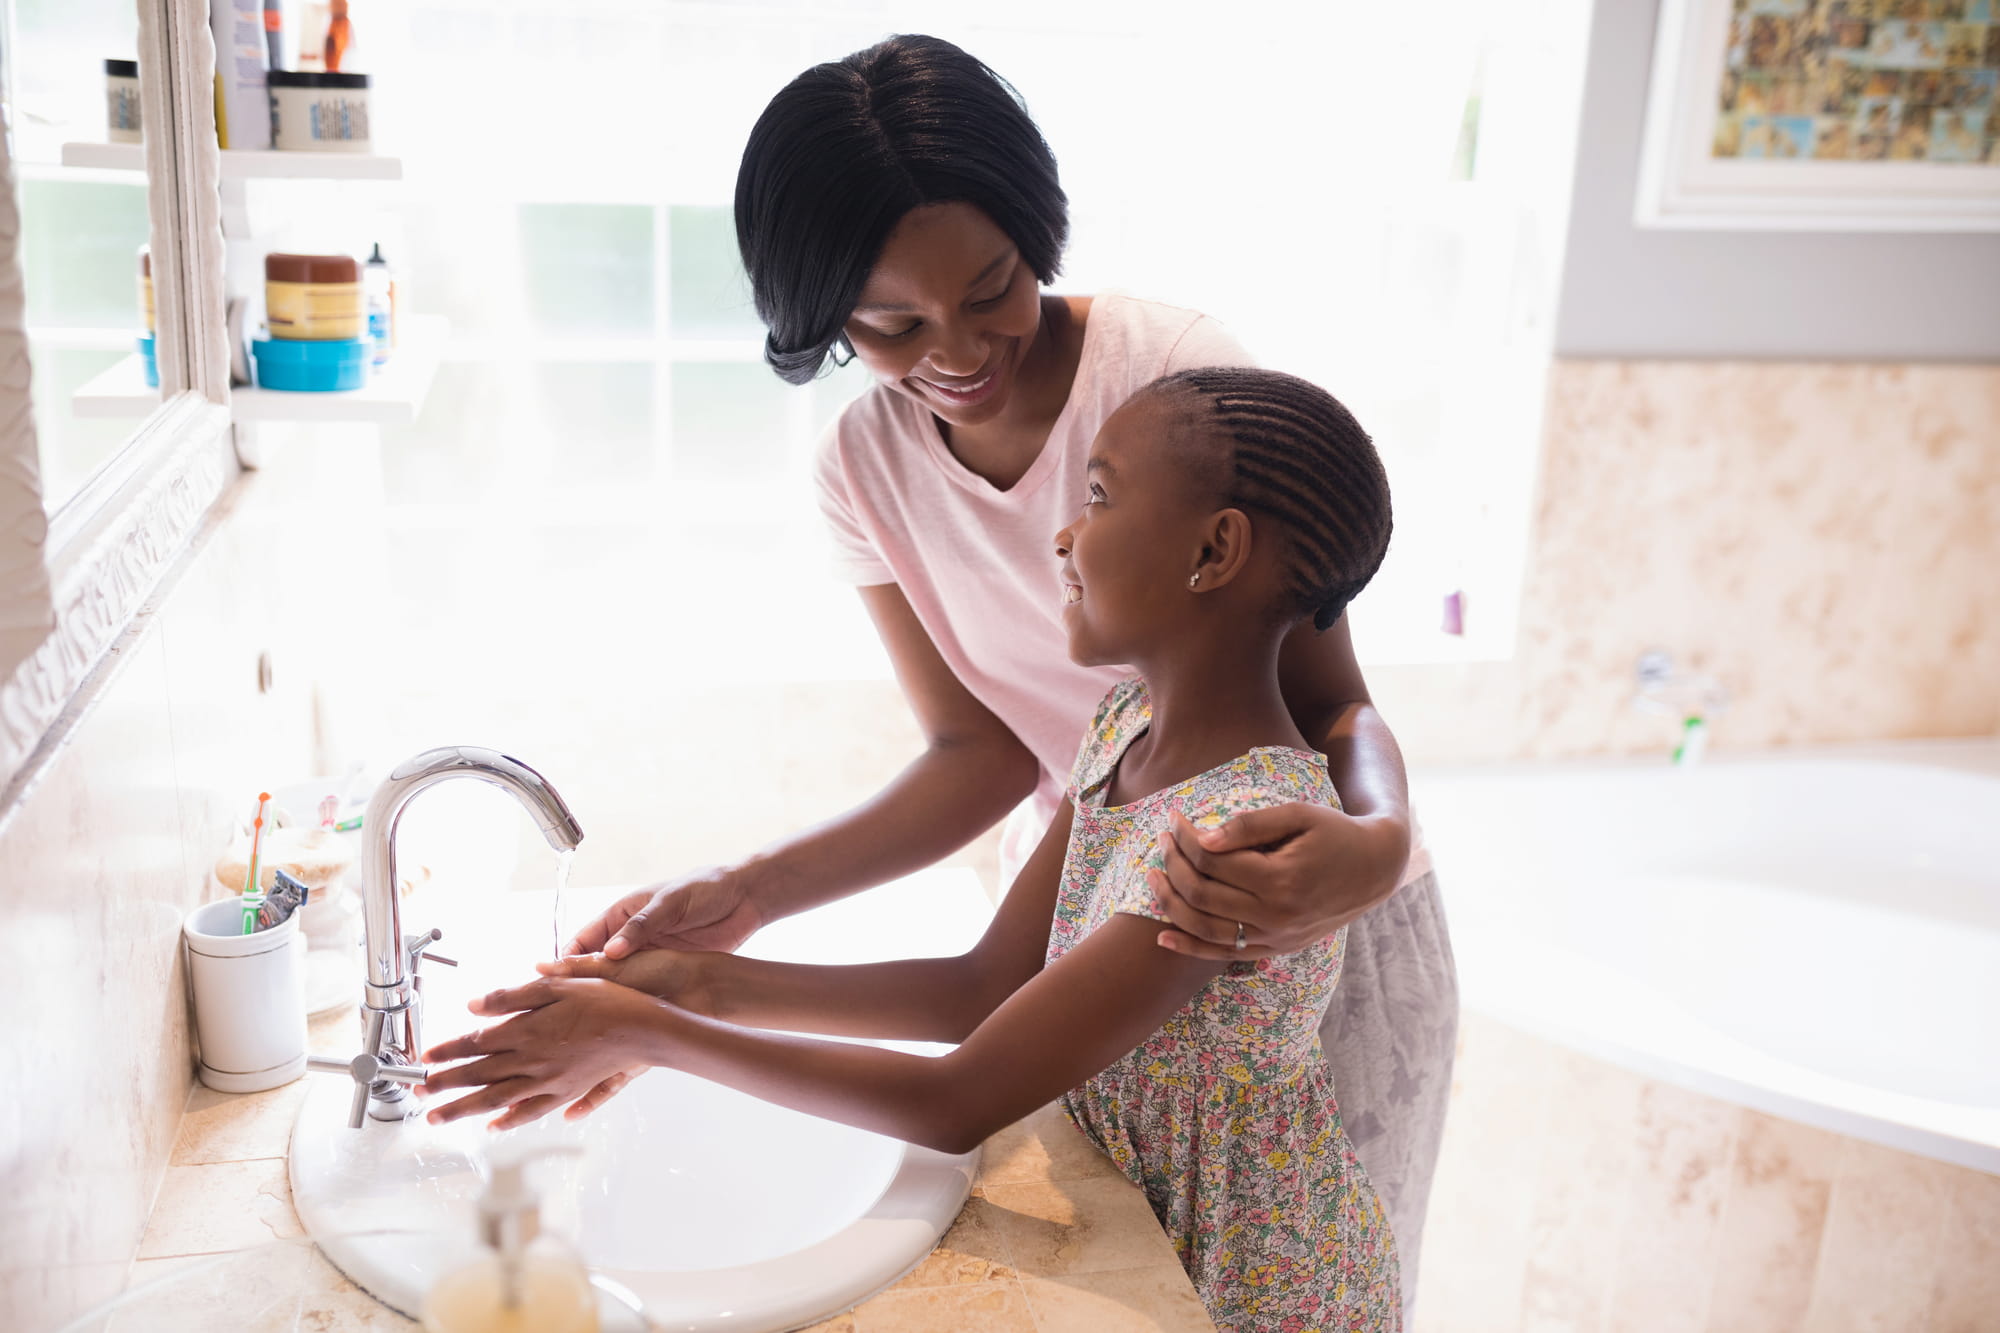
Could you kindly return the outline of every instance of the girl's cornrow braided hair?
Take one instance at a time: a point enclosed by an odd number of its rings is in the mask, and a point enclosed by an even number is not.
[[[1317,631],[1330,627],[1380,568],[1392,532],[1392,510],[1387,476],[1370,438],[1351,413],[1325,390],[1293,375],[1258,368],[1224,367],[1185,370],[1153,382],[1145,391],[1178,398],[1202,436],[1227,440],[1233,447],[1221,480],[1226,505],[1277,519],[1288,542],[1287,612],[1295,616],[1311,615]]]

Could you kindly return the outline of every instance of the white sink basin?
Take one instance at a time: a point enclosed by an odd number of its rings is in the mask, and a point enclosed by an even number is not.
[[[539,1165],[544,1224],[574,1237],[591,1265],[635,1293],[659,1328],[757,1333],[801,1327],[857,1303],[914,1268],[956,1216],[970,1187],[977,1154],[951,1156],[780,1108],[675,1071],[654,1070],[579,1124],[553,1116],[503,1137],[515,1141],[579,1143],[587,1155]],[[346,1127],[352,1084],[336,1076],[310,1075],[314,1081],[294,1127],[290,1166],[294,1202],[307,1231],[341,1270],[387,1305],[414,1317],[424,1292],[473,1235],[481,1152],[501,1141],[478,1117],[435,1128],[420,1120]],[[760,934],[746,953],[803,961],[855,961],[958,953],[976,941],[992,912],[971,871],[934,870],[779,924]],[[425,1040],[430,1043],[479,1025],[463,1006],[469,997],[532,977],[532,961],[549,953],[551,894],[489,894],[476,901],[413,902],[405,926],[443,928],[439,951],[462,960],[460,970],[425,965]],[[615,894],[574,892],[564,914],[572,928]]]

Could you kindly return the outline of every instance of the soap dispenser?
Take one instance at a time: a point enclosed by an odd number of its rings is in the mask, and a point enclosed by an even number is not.
[[[422,1309],[422,1327],[432,1333],[599,1333],[598,1307],[588,1271],[579,1253],[555,1235],[541,1233],[539,1197],[526,1186],[525,1167],[538,1157],[581,1152],[574,1146],[548,1146],[496,1163],[479,1204],[479,1254],[448,1272],[430,1289]]]

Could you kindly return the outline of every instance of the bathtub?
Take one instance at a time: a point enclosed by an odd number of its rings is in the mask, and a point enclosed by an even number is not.
[[[1413,778],[1413,796],[1440,873],[1467,1007],[1645,1075],[1844,1134],[2000,1175],[2000,741],[1903,743],[1714,757],[1683,771],[1658,760],[1539,763],[1429,771]]]

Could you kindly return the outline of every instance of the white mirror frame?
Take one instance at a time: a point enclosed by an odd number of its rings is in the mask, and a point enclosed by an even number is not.
[[[240,470],[229,430],[227,341],[223,311],[223,247],[213,97],[214,52],[204,0],[139,0],[139,59],[158,329],[155,342],[163,402],[121,451],[43,526],[31,413],[19,264],[12,259],[19,236],[10,169],[0,148],[0,186],[9,195],[0,213],[0,373],[0,610],[0,653],[19,624],[18,650],[33,646],[36,620],[47,634],[25,659],[0,655],[0,822],[6,821],[82,710],[72,707],[135,616],[174,572],[213,506]]]
[[[44,553],[48,530],[40,491],[38,443],[30,399],[32,378],[25,333],[25,294],[19,255],[21,233],[20,218],[5,127],[0,127],[0,590],[0,674],[26,661],[55,625]]]

